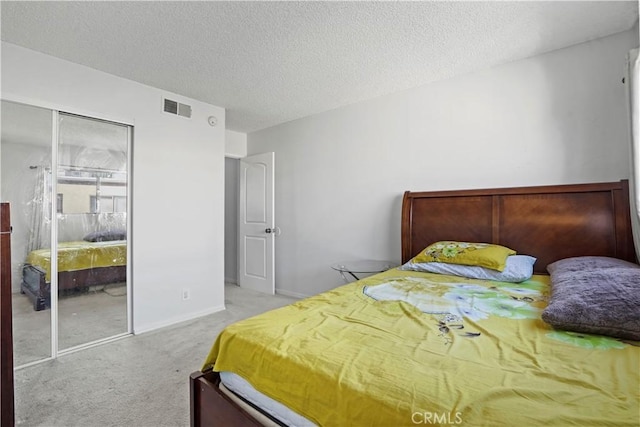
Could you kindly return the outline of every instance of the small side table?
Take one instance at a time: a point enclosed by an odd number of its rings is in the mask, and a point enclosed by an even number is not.
[[[345,272],[351,276],[356,280],[361,280],[356,274],[370,274],[382,272],[398,266],[396,263],[389,261],[367,260],[360,260],[358,261],[347,261],[335,263],[331,265],[331,268],[339,272],[347,284],[352,280],[346,276]]]

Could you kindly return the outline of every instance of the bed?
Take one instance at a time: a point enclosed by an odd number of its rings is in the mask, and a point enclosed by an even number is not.
[[[239,425],[279,425],[285,417],[303,416],[289,423],[297,425],[452,425],[639,425],[640,350],[637,340],[554,328],[540,317],[554,304],[547,267],[557,266],[574,257],[602,257],[628,265],[630,275],[638,274],[631,232],[627,181],[608,183],[433,192],[405,192],[402,207],[402,263],[406,264],[435,242],[452,241],[493,243],[536,258],[531,277],[522,283],[479,280],[441,274],[393,269],[229,326],[217,338],[201,370],[191,374],[191,422],[192,426]],[[272,409],[275,403],[290,411],[284,415]],[[248,391],[232,383],[237,380],[249,383]],[[251,394],[256,391],[267,399],[268,405]],[[638,320],[637,305],[632,314]]]
[[[83,241],[62,242],[58,243],[58,290],[64,292],[83,291],[92,286],[123,282],[126,282],[126,240],[92,241]],[[33,251],[29,253],[23,266],[23,273],[21,285],[21,292],[27,295],[33,304],[34,310],[39,311],[50,307],[51,269],[51,250],[47,248]]]

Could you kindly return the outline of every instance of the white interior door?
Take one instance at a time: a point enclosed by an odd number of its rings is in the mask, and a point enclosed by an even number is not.
[[[275,236],[274,201],[274,165],[275,153],[271,152],[244,157],[240,162],[239,203],[239,211],[238,232],[239,236],[238,249],[238,280],[240,286],[246,288],[270,294],[275,294],[274,259]]]

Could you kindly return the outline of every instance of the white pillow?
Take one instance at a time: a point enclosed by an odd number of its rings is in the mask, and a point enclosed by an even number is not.
[[[398,269],[461,276],[476,279],[518,283],[530,279],[533,273],[533,266],[536,261],[535,257],[524,255],[512,255],[507,257],[505,269],[502,272],[495,270],[477,266],[471,266],[436,262],[420,263],[413,263],[411,260]]]

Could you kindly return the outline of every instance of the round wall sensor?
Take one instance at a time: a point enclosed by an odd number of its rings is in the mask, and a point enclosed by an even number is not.
[[[216,126],[218,121],[216,117],[214,116],[209,116],[208,118],[208,122],[210,125],[210,126],[214,127]]]

